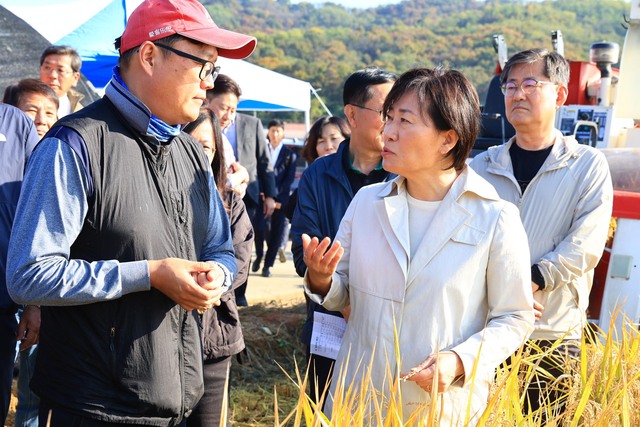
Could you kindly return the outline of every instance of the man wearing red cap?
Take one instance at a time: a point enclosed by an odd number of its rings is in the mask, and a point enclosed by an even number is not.
[[[203,393],[202,351],[198,312],[219,304],[220,295],[229,287],[236,270],[228,221],[205,155],[198,143],[181,131],[181,125],[195,119],[220,69],[214,65],[217,57],[244,58],[254,50],[257,39],[218,28],[201,4],[192,0],[145,0],[131,15],[122,37],[115,42],[121,56],[104,98],[59,121],[34,151],[28,166],[12,232],[7,265],[8,292],[19,303],[41,305],[40,347],[31,387],[41,397],[40,424],[49,426],[182,425]]]

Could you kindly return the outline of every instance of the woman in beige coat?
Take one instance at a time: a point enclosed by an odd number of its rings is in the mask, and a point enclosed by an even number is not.
[[[401,393],[405,422],[415,410],[426,411],[430,402],[431,387],[436,386],[438,415],[441,425],[474,425],[486,406],[490,384],[496,367],[519,347],[532,330],[534,319],[527,240],[515,206],[500,199],[492,186],[466,166],[465,162],[478,132],[480,115],[477,94],[468,80],[459,71],[413,69],[400,77],[387,97],[383,108],[385,116],[383,163],[385,169],[398,175],[394,181],[365,187],[356,195],[344,217],[334,243],[321,236],[303,236],[304,258],[308,268],[304,283],[309,297],[335,311],[351,303],[351,315],[338,357],[327,411],[331,411],[331,400],[340,399],[335,394],[338,376],[344,376],[346,387],[360,387],[371,362],[372,385],[386,397],[397,373],[401,373]],[[400,350],[398,360],[394,351],[394,328]],[[471,408],[469,420],[466,414],[469,403]]]

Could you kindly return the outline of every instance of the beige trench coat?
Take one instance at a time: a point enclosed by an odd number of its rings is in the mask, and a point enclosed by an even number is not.
[[[409,255],[408,205],[405,182],[402,176],[393,181],[363,188],[356,195],[344,217],[336,237],[346,249],[336,271],[329,293],[323,298],[307,291],[310,297],[330,310],[338,310],[351,303],[351,313],[336,365],[331,390],[333,397],[341,369],[345,369],[346,387],[359,385],[364,371],[371,361],[373,386],[388,398],[389,377],[385,379],[388,366],[394,380],[398,372],[405,373],[437,351],[453,350],[461,357],[466,377],[439,397],[440,425],[463,425],[468,402],[471,401],[472,426],[486,407],[489,389],[496,367],[519,347],[532,330],[534,320],[527,239],[515,205],[500,200],[494,189],[471,169],[467,168],[457,179],[441,204],[413,259]],[[400,382],[405,422],[412,412],[426,406],[430,396],[411,381]],[[394,324],[398,334],[400,361],[394,355]],[[330,414],[333,405],[330,398],[324,409]],[[470,377],[476,363],[478,371],[473,383]]]

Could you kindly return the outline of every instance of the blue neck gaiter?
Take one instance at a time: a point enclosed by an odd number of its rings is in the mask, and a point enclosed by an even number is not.
[[[181,129],[181,125],[170,126],[151,113],[147,132],[148,134],[155,137],[159,142],[167,142],[172,138],[180,134]],[[114,77],[117,83],[125,89],[124,95],[136,100],[136,97],[131,93],[119,74],[119,67],[115,66],[113,69]]]

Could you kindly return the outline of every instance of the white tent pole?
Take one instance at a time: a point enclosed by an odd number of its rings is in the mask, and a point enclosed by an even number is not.
[[[325,111],[329,116],[333,116],[333,115],[322,100],[318,94],[316,89],[314,89],[311,85],[310,87],[312,92],[317,99],[318,100]]]

